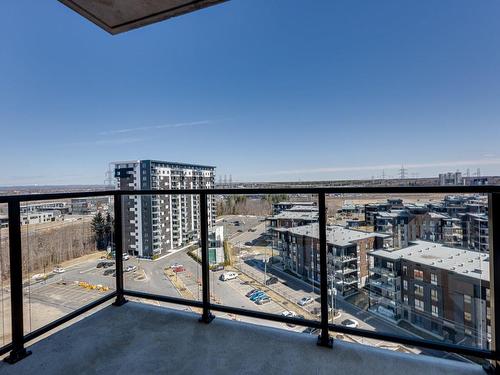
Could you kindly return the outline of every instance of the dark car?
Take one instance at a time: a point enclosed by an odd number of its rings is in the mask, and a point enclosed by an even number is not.
[[[114,265],[114,262],[102,261],[104,262],[99,262],[96,267],[99,268],[106,268],[110,267]]]
[[[271,285],[275,284],[279,282],[278,278],[273,276],[273,277],[270,278],[266,280],[265,285]]]
[[[260,291],[257,289],[252,289],[252,290],[248,292],[248,293],[244,296],[249,297],[254,293]]]
[[[313,335],[318,334],[320,333],[320,329],[309,327],[307,328],[302,332],[305,333]]]
[[[108,276],[113,274],[115,273],[115,269],[106,269],[103,274],[104,276]]]
[[[220,271],[224,270],[224,266],[222,265],[215,265],[217,266],[213,266],[212,270],[213,272]]]

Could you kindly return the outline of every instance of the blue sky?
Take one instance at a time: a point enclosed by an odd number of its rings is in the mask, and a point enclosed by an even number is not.
[[[0,185],[102,183],[109,161],[137,159],[159,159],[216,165],[218,175],[232,174],[233,180],[246,181],[364,178],[395,175],[403,162],[408,172],[430,177],[440,172],[481,168],[482,174],[500,174],[500,2],[492,0],[476,1],[449,0],[389,1],[318,0],[308,9],[301,0],[234,0],[212,8],[116,36],[110,36],[56,1],[6,1],[0,32],[0,140]]]

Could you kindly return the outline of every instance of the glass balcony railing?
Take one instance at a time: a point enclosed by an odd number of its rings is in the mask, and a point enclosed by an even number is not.
[[[198,190],[176,199],[180,206],[190,206],[189,215],[184,216],[182,208],[166,213],[164,230],[162,216],[145,222],[142,228],[132,216],[135,212],[123,203],[131,191],[114,191],[29,195],[0,196],[0,205],[5,205],[1,233],[3,300],[8,302],[8,313],[2,310],[3,328],[0,354],[10,353],[8,359],[13,363],[27,355],[25,343],[111,300],[119,307],[127,298],[153,302],[165,306],[181,306],[199,314],[203,322],[209,323],[214,317],[264,322],[268,325],[298,331],[303,326],[318,330],[320,345],[330,347],[333,336],[362,337],[369,343],[392,342],[433,351],[438,350],[483,359],[497,358],[493,342],[500,337],[500,330],[495,330],[500,314],[493,307],[500,294],[493,286],[500,276],[500,259],[493,250],[500,246],[500,186],[454,187],[221,189]],[[327,211],[327,207],[342,207],[342,194],[385,196],[386,192],[404,194],[453,194],[463,196],[475,193],[489,194],[489,232],[482,229],[480,235],[490,234],[489,247],[474,248],[473,234],[458,248],[450,247],[442,242],[421,240],[414,232],[389,234],[349,229],[341,216]],[[34,225],[27,230],[22,222],[21,203],[51,200],[68,200],[75,197],[112,198],[98,205],[92,216],[73,217],[69,215],[54,224]],[[301,196],[313,201],[321,215],[311,222],[282,229],[286,234],[277,241],[268,235],[264,217],[272,215],[272,203],[260,201],[273,194]],[[251,195],[256,213],[234,213],[214,216],[216,199],[233,195]],[[464,306],[462,311],[449,312],[441,306],[449,301],[449,287],[454,287],[453,307]],[[162,196],[175,197],[176,190],[158,190],[154,202],[161,202]],[[110,218],[103,230],[95,225],[95,214]],[[413,202],[406,209],[422,216],[423,206]],[[333,256],[327,252],[334,247],[353,255]],[[46,228],[62,231],[60,235],[45,235]],[[419,217],[413,224],[435,219],[431,217]],[[439,287],[445,275],[448,289]],[[388,203],[377,201],[369,209]],[[149,195],[138,190],[133,196]],[[465,278],[470,288],[462,288]],[[387,264],[388,268],[371,266]]]

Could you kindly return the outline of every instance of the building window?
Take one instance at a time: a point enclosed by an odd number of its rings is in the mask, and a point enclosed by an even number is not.
[[[404,290],[408,290],[408,284],[407,280],[403,280],[403,288]]]
[[[415,309],[417,310],[424,311],[424,301],[416,299],[415,300]]]
[[[431,297],[432,301],[438,301],[438,293],[436,289],[431,289]]]
[[[406,275],[407,273],[407,266],[405,265],[402,267],[403,275]]]
[[[471,322],[472,318],[472,317],[471,313],[467,312],[464,312],[464,321],[469,322]]]
[[[466,304],[470,304],[472,301],[471,296],[469,295],[464,295],[464,303]]]
[[[415,269],[414,272],[414,279],[419,280],[423,280],[423,271]]]
[[[387,269],[391,270],[392,272],[393,268],[393,263],[391,262],[387,262]]]
[[[437,285],[437,274],[433,273],[431,273],[431,284],[436,285]]]
[[[440,316],[439,315],[439,311],[438,306],[434,306],[433,304],[432,309],[432,315],[436,317]]]
[[[419,285],[414,285],[414,293],[417,297],[418,296],[422,297],[424,292],[424,290],[423,286]]]
[[[406,295],[403,296],[404,304],[408,304],[408,296]]]

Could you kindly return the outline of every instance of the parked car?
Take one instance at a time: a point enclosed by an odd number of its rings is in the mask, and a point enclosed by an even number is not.
[[[255,290],[250,294],[249,293],[248,298],[250,298],[254,296],[255,294],[263,292],[262,291],[257,289]]]
[[[301,306],[305,306],[312,303],[314,301],[312,297],[308,296],[300,299],[297,303]]]
[[[185,267],[184,266],[179,264],[180,265],[177,265],[173,267],[172,266],[172,270],[176,273],[178,273],[186,271]]]
[[[267,296],[268,295],[264,292],[260,291],[256,293],[250,297],[250,300],[254,302],[255,302],[259,299],[265,297],[263,296]]]
[[[341,322],[341,324],[344,326],[350,328],[357,328],[359,324],[358,321],[357,321],[353,319],[346,319]]]
[[[124,272],[132,272],[137,270],[137,266],[133,265],[129,265],[125,268]]]
[[[123,256],[123,260],[125,260],[125,261],[130,259],[130,256],[128,254],[124,254]]]
[[[45,279],[47,278],[45,274],[33,274],[31,278],[36,281]]]
[[[286,310],[282,312],[281,315],[285,317],[295,317],[298,315],[294,312],[292,311],[288,311]]]
[[[216,265],[212,267],[212,271],[215,272],[224,270],[224,266],[220,264],[218,265]]]
[[[266,280],[265,285],[272,285],[278,283],[278,278],[273,276]]]
[[[260,290],[258,289],[253,289],[247,293],[246,294],[246,295],[244,296],[249,297],[254,293],[258,292]]]
[[[244,245],[249,246],[253,246],[253,243],[250,241],[248,241],[244,243],[246,244]]]
[[[308,327],[302,332],[304,333],[313,335],[318,334],[320,333],[320,329],[309,327]]]
[[[238,275],[236,272],[226,272],[220,276],[220,280],[222,281],[226,281],[230,280],[235,279],[239,276]]]
[[[58,267],[54,268],[53,272],[57,274],[60,274],[65,272],[65,269],[61,267]]]
[[[259,305],[267,304],[267,303],[271,302],[271,298],[268,296],[266,296],[262,298],[257,301],[256,303]]]
[[[97,268],[107,268],[113,266],[114,266],[114,262],[102,261],[104,262],[100,262],[97,264]]]
[[[104,276],[107,276],[115,274],[115,269],[106,269],[103,273]]]

